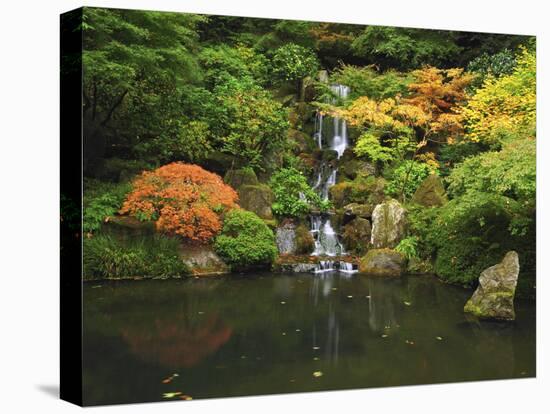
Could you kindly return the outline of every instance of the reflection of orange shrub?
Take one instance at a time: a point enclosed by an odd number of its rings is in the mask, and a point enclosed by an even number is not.
[[[157,229],[170,234],[176,234],[194,241],[206,242],[218,233],[222,226],[220,215],[230,209],[237,207],[238,195],[230,186],[226,185],[218,175],[211,173],[196,165],[177,163],[171,163],[150,172],[145,170],[133,183],[133,191],[129,193],[119,213],[132,215],[142,220],[156,220]]]
[[[209,317],[199,326],[190,327],[188,322],[184,320],[156,320],[154,328],[145,330],[143,329],[136,331],[130,328],[122,329],[122,336],[129,345],[132,352],[143,360],[158,363],[168,368],[186,368],[194,366],[208,356],[216,351],[229,340],[232,334],[232,329],[216,316]]]

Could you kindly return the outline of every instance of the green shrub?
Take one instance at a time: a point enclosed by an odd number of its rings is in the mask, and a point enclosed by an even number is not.
[[[391,177],[386,187],[386,194],[393,197],[400,197],[403,195],[408,200],[412,196],[418,187],[427,176],[432,172],[430,168],[427,164],[415,161],[407,160],[392,171],[390,175]]]
[[[277,249],[273,232],[269,228],[256,214],[245,210],[236,209],[229,212],[225,217],[223,228],[220,235],[216,239],[214,246],[216,251],[224,261],[230,265],[233,270],[243,270],[251,267],[264,266],[270,265],[275,259],[277,255]]]
[[[106,217],[116,214],[121,207],[126,195],[131,189],[130,183],[106,183],[93,180],[86,180],[84,187],[83,212],[83,232],[93,232],[98,231]]]
[[[418,239],[412,235],[401,240],[395,248],[395,250],[401,253],[409,260],[413,258],[418,258],[418,253],[417,249]]]
[[[316,75],[315,74],[319,67],[319,63],[315,54],[312,50],[293,43],[288,43],[278,48],[275,52],[272,59],[273,74],[277,78],[284,81],[296,81],[308,76]]]
[[[329,203],[325,201],[311,188],[303,174],[295,168],[284,168],[273,174],[270,183],[271,187],[275,196],[275,201],[272,206],[273,211],[277,216],[292,217],[299,217],[309,213],[312,208],[316,208],[325,211],[330,207]]]
[[[83,274],[85,280],[100,279],[112,279],[127,277],[179,277],[190,274],[188,268],[181,260],[178,255],[179,241],[160,235],[150,238],[133,239],[123,242],[113,237],[104,235],[98,235],[90,238],[85,238],[83,242]]]

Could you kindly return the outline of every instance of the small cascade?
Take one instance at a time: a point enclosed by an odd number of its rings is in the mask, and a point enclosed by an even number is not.
[[[345,255],[345,250],[339,239],[338,235],[333,228],[330,215],[312,215],[310,231],[315,241],[314,256],[326,256],[331,257]],[[320,112],[316,115],[314,139],[322,151],[324,147],[336,151],[338,160],[348,147],[347,128],[345,120],[338,117],[332,117],[332,131],[323,130],[323,122],[326,121]],[[313,187],[324,200],[328,200],[331,187],[336,184],[337,174],[337,168],[327,162],[323,162],[319,169],[316,181]],[[314,273],[323,273],[333,271],[339,271],[347,273],[355,272],[351,263],[336,262],[331,260],[324,260],[319,263]],[[333,92],[339,99],[345,99],[349,94],[349,87],[337,84],[330,87]]]

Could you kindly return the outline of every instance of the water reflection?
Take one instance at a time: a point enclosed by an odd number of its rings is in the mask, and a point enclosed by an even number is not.
[[[85,386],[90,404],[138,401],[157,401],[165,390],[159,381],[177,371],[185,382],[185,393],[197,398],[369,387],[534,376],[535,372],[535,317],[533,304],[517,303],[517,320],[515,324],[491,324],[468,320],[461,310],[470,292],[443,284],[430,277],[377,278],[333,273],[317,275],[264,275],[195,280],[105,284],[100,290],[87,285],[84,291],[84,364]],[[314,378],[312,372],[323,372],[322,377]]]
[[[200,321],[193,320],[184,316],[178,316],[168,319],[155,319],[152,326],[130,326],[121,328],[121,336],[128,344],[132,353],[145,361],[157,363],[171,369],[188,368],[196,365],[209,355],[215,352],[230,339],[233,330],[226,325],[218,315],[210,315]]]

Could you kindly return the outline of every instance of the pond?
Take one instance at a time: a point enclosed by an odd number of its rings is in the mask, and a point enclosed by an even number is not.
[[[407,276],[400,278],[380,278],[332,273],[322,275],[300,274],[279,275],[259,273],[254,275],[178,280],[156,280],[86,283],[84,287],[84,404],[89,405],[127,403],[182,399],[189,395],[192,399],[298,392],[527,377],[535,377],[535,304],[516,300],[517,320],[513,323],[479,322],[466,316],[461,309],[472,292],[447,285],[430,276]]]

